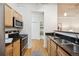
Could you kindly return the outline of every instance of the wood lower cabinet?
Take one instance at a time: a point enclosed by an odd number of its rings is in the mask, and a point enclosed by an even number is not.
[[[50,55],[52,56],[56,56],[57,54],[57,48],[55,43],[51,40],[51,45],[50,52],[51,50]]]
[[[54,40],[49,38],[47,39],[47,43],[48,55],[51,56],[69,56],[69,54],[56,43],[54,42],[56,41],[52,41]]]
[[[12,21],[13,17],[13,9],[7,5],[5,5],[5,26],[8,27],[12,27],[13,25],[13,19]]]
[[[13,51],[12,44],[8,44],[10,45],[4,46],[6,47],[5,50],[5,55],[8,56],[12,56],[13,55]]]
[[[48,39],[47,42],[47,48],[48,54],[50,57],[50,39]]]
[[[20,56],[20,39],[16,40],[13,44],[13,56]]]
[[[58,56],[68,56],[70,55],[63,50],[63,49],[58,46],[57,52]]]

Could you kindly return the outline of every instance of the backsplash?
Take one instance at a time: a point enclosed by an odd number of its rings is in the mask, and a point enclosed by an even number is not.
[[[14,28],[5,28],[5,31],[12,31],[16,30],[17,31],[22,31],[20,29]]]
[[[58,23],[61,23],[62,25],[62,31],[68,31],[75,32],[79,32],[79,17],[58,17]]]

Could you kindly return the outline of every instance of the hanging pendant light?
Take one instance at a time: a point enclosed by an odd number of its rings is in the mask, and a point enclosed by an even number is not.
[[[64,12],[64,16],[67,16],[67,14],[68,13]]]

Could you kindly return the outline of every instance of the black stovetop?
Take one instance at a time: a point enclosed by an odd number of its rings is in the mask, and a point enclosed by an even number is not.
[[[29,35],[25,34],[22,34],[14,33],[13,34],[9,34],[9,38],[23,38]]]

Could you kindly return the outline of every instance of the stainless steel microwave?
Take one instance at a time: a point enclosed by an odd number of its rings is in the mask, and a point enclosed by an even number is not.
[[[16,19],[16,17],[13,17],[13,27],[18,28],[23,28],[23,22]]]

